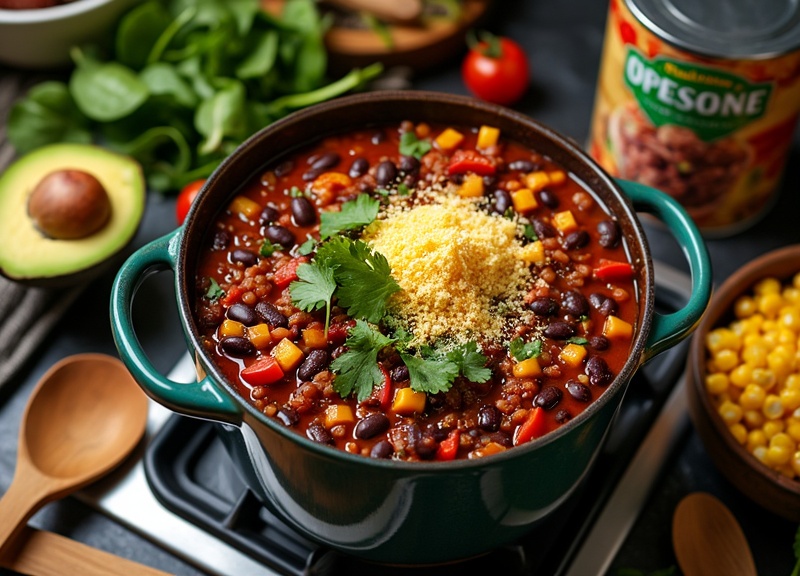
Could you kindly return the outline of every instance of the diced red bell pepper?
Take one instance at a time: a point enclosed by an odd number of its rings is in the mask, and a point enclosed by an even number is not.
[[[525,421],[516,429],[513,441],[514,446],[518,446],[543,435],[546,431],[545,413],[543,408],[539,407],[535,407],[531,411]]]
[[[245,290],[238,286],[233,286],[227,290],[225,294],[220,300],[221,304],[226,308],[231,306],[239,301]]]
[[[263,386],[275,383],[284,378],[284,373],[275,358],[266,354],[240,372],[241,379],[253,386]]]
[[[455,151],[448,166],[448,174],[452,175],[456,174],[473,173],[483,176],[495,175],[496,169],[495,163],[489,158],[473,150],[462,150],[460,149]]]
[[[597,265],[594,269],[593,274],[596,279],[607,282],[616,281],[628,280],[632,278],[634,274],[633,266],[628,262],[624,262],[605,259],[599,259]]]
[[[440,442],[439,446],[436,453],[436,460],[447,461],[455,459],[458,451],[460,438],[460,431],[458,428],[451,430],[447,438]]]
[[[299,265],[308,261],[308,257],[302,256],[291,260],[276,270],[273,279],[274,283],[278,288],[282,289],[289,285],[292,282],[297,279],[297,269]]]
[[[388,410],[392,404],[393,396],[392,391],[393,393],[392,381],[391,376],[387,368],[380,363],[377,363],[384,377],[384,384],[380,394],[380,402],[381,406],[384,410]]]

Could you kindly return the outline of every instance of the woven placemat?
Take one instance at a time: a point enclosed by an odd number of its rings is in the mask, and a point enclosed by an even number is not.
[[[15,374],[32,355],[53,327],[82,291],[83,286],[57,289],[24,286],[0,276],[0,388],[12,381]],[[14,101],[34,83],[42,79],[7,70],[0,70],[0,144],[0,173],[15,159],[15,151],[7,141],[6,132],[9,112]],[[9,241],[3,237],[2,241]]]

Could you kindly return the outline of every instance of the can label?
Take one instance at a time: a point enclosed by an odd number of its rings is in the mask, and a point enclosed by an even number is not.
[[[800,51],[769,59],[754,60],[702,57],[666,43],[638,22],[622,0],[611,0],[590,136],[590,153],[610,174],[649,185],[675,197],[686,209],[705,234],[722,235],[740,230],[766,210],[776,194],[800,110]]]

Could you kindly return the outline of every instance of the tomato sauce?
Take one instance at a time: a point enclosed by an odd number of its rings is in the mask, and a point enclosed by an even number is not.
[[[638,318],[634,275],[618,223],[585,187],[547,157],[506,139],[492,127],[451,127],[406,122],[327,137],[270,165],[233,197],[209,231],[196,276],[195,317],[209,354],[243,397],[258,410],[313,440],[366,457],[425,460],[484,457],[512,448],[552,431],[578,415],[607,389],[628,358]]]

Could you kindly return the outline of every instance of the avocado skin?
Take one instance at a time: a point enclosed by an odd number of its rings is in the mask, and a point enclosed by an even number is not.
[[[115,153],[96,145],[64,143],[45,146],[17,159],[0,176],[0,228],[3,240],[0,244],[0,274],[13,281],[33,286],[56,288],[88,282],[100,274],[116,261],[115,257],[131,242],[140,224],[146,199],[146,184],[141,167],[136,160],[128,156]],[[104,186],[111,202],[111,217],[105,226],[97,232],[85,238],[70,240],[48,238],[39,231],[27,212],[28,198],[37,183],[49,173],[66,169],[79,169],[94,175]]]

